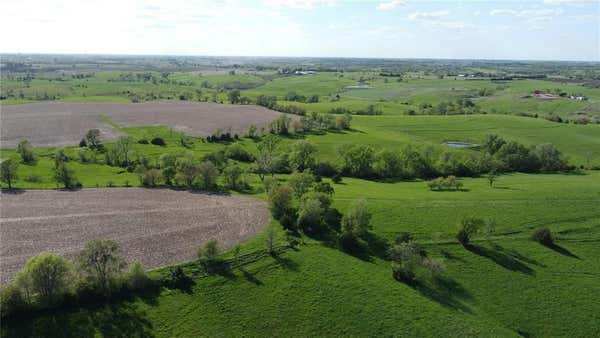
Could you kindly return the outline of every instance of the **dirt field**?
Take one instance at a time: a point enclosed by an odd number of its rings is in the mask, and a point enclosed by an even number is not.
[[[135,126],[166,125],[194,136],[203,136],[211,134],[220,128],[224,130],[230,128],[235,133],[243,133],[251,123],[259,127],[265,126],[281,114],[259,106],[247,105],[224,105],[212,103],[192,102],[176,102],[122,103],[62,103],[52,102],[17,105],[0,106],[1,127],[0,142],[2,147],[15,147],[19,141],[26,138],[35,146],[47,146],[76,145],[89,129],[96,128],[101,129],[103,139],[108,140],[116,138],[120,132],[101,120],[101,114],[120,126]]]
[[[235,196],[211,195],[163,189],[112,188],[108,189],[86,189],[74,192],[62,191],[26,191],[20,194],[1,194],[0,243],[0,281],[10,280],[30,256],[43,251],[52,251],[73,259],[88,240],[97,239],[112,239],[120,243],[127,262],[138,260],[148,268],[189,260],[195,258],[197,248],[208,239],[217,239],[222,247],[228,247],[254,236],[269,222],[270,217],[265,203],[257,199]]]

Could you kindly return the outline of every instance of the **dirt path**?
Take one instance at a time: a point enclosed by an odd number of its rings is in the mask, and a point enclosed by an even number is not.
[[[24,264],[28,258],[42,251],[52,251],[73,259],[87,241],[95,239],[113,239],[120,243],[127,262],[139,261],[146,267],[150,268],[193,259],[199,246],[208,239],[216,239],[225,248],[255,236],[269,221],[270,217],[265,202],[256,199],[239,196],[212,195],[162,189],[122,188],[106,189],[86,189],[74,192],[62,191],[28,191],[18,194],[1,194],[0,213],[0,281],[9,280]]]

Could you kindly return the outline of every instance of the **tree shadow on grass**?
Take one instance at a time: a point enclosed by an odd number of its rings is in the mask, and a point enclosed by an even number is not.
[[[251,282],[256,285],[263,285],[263,282],[257,278],[256,277],[255,275],[247,271],[244,267],[240,267],[239,270],[242,274],[243,277],[250,282]]]
[[[542,267],[546,267],[547,266],[543,264],[534,259],[524,256],[518,252],[514,250],[505,248],[496,243],[490,243],[491,247],[498,252],[514,258],[515,259],[531,264]]]
[[[457,256],[450,252],[445,250],[441,250],[440,252],[444,259],[450,260],[454,260],[463,262],[466,261],[462,258],[458,256]]]
[[[273,259],[277,262],[277,264],[287,270],[293,271],[297,271],[298,269],[298,264],[292,260],[288,258],[280,256],[281,255],[272,255]]]
[[[111,304],[89,309],[80,309],[76,311],[67,311],[55,310],[47,311],[34,318],[27,316],[17,319],[12,317],[10,321],[3,321],[2,332],[2,337],[95,337],[97,332],[106,337],[153,337],[152,324],[147,317],[145,311],[141,310],[137,304],[123,302],[116,304]]]
[[[581,258],[573,253],[567,249],[563,247],[562,247],[555,243],[550,243],[552,244],[541,244],[544,246],[562,255],[578,259],[579,260],[581,260]]]
[[[470,244],[464,247],[469,251],[480,256],[485,257],[491,260],[497,264],[508,270],[518,272],[524,273],[530,275],[534,274],[535,271],[515,257],[498,250],[485,248],[485,247]]]
[[[471,309],[462,302],[464,301],[471,300],[472,296],[461,284],[450,278],[443,276],[438,276],[428,283],[417,279],[408,285],[419,292],[422,295],[446,307],[453,309],[462,311],[466,313],[472,313]]]

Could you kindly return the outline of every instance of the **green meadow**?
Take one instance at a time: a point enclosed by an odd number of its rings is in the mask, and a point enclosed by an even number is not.
[[[399,149],[409,144],[437,155],[444,152],[477,153],[487,133],[530,146],[551,142],[577,170],[550,174],[502,173],[491,187],[486,176],[460,179],[462,189],[455,191],[431,191],[424,180],[381,181],[344,177],[340,184],[324,178],[334,189],[332,206],[344,214],[356,200],[365,199],[371,216],[368,253],[356,256],[341,251],[334,240],[301,235],[302,244],[277,255],[264,257],[220,274],[195,274],[191,288],[183,290],[164,288],[154,293],[133,295],[128,299],[43,312],[2,322],[2,337],[51,336],[186,337],[242,336],[251,337],[335,337],[404,336],[437,337],[600,337],[600,171],[591,169],[600,167],[600,123],[574,124],[573,119],[584,112],[589,118],[600,118],[600,90],[573,83],[536,80],[490,81],[407,73],[401,78],[382,76],[377,72],[325,72],[303,76],[282,76],[272,72],[205,73],[191,72],[148,72],[158,81],[120,81],[124,75],[142,72],[101,71],[80,79],[54,72],[37,74],[29,83],[3,75],[2,87],[24,95],[2,100],[2,105],[37,102],[44,93],[60,101],[107,101],[130,102],[132,93],[144,98],[151,92],[157,99],[178,100],[187,92],[185,99],[228,102],[228,86],[240,87],[241,95],[253,100],[260,95],[276,96],[279,104],[301,106],[309,112],[325,113],[340,107],[356,111],[373,105],[383,113],[375,116],[352,115],[351,130],[296,134],[282,137],[280,152],[287,152],[295,141],[304,139],[317,146],[317,160],[337,162],[337,148],[344,144],[363,144],[378,149]],[[154,165],[163,153],[192,152],[195,159],[230,145],[184,135],[164,126],[117,128],[134,139],[131,156],[147,158]],[[407,231],[428,255],[441,260],[446,269],[438,280],[417,277],[419,282],[410,285],[395,280],[383,248]],[[106,165],[100,153],[96,164],[79,160],[80,148],[75,145],[63,148],[70,159],[68,164],[84,188],[141,185],[137,175],[123,168]],[[36,161],[30,164],[20,163],[14,187],[22,189],[57,189],[53,175],[55,148],[34,148]],[[481,109],[479,114],[447,116],[408,114],[424,103],[435,105],[468,97]],[[482,218],[489,226],[486,232],[477,234],[468,248],[456,241],[457,226],[464,217]],[[546,100],[528,96],[535,90],[550,91],[558,89],[572,95],[586,95],[587,102],[561,98]],[[258,175],[248,172],[244,174],[250,188],[240,193],[268,199]],[[547,226],[554,234],[555,244],[547,247],[529,239],[533,229]],[[265,248],[266,231],[241,246],[242,253],[251,253]],[[290,91],[306,96],[319,95],[319,102],[311,103],[283,101]],[[257,155],[257,141],[243,137],[233,143]],[[16,149],[0,149],[0,158],[21,161]],[[266,228],[276,228],[278,244],[285,244],[283,228],[275,219]],[[443,144],[449,140],[475,144],[474,148],[454,149]],[[137,140],[162,137],[167,145],[137,144]],[[559,123],[543,119],[548,115],[560,116],[571,123]],[[181,264],[186,271],[198,271],[196,261]],[[169,266],[151,271],[158,275],[167,273]],[[228,160],[247,170],[252,164]],[[369,89],[347,89],[358,84],[367,84]],[[278,174],[275,178],[284,183],[290,175]],[[229,250],[221,255],[230,259],[234,254]],[[533,117],[516,116],[523,112]]]

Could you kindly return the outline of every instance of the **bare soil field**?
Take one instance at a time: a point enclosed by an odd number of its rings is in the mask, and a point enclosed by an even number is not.
[[[104,189],[86,189],[78,191],[29,191],[13,194],[3,193],[1,197],[0,240],[0,281],[4,282],[11,279],[31,256],[44,251],[59,253],[71,259],[75,257],[87,241],[95,239],[111,239],[119,242],[127,262],[140,261],[147,269],[193,259],[199,246],[210,239],[216,239],[222,247],[230,247],[255,235],[269,222],[270,216],[265,202],[247,197],[204,194],[164,189],[120,188]]]
[[[204,136],[212,134],[219,128],[225,130],[230,128],[233,133],[245,132],[251,123],[259,127],[265,126],[278,117],[280,113],[259,106],[249,105],[227,105],[199,102],[158,102],[136,103],[66,103],[50,102],[16,105],[0,106],[1,129],[0,138],[0,147],[15,147],[21,140],[27,138],[34,146],[51,146],[76,145],[89,129],[96,128],[100,129],[104,140],[114,139],[120,134],[117,130],[103,121],[99,116],[104,116],[119,126],[138,126],[165,125],[194,136]]]

